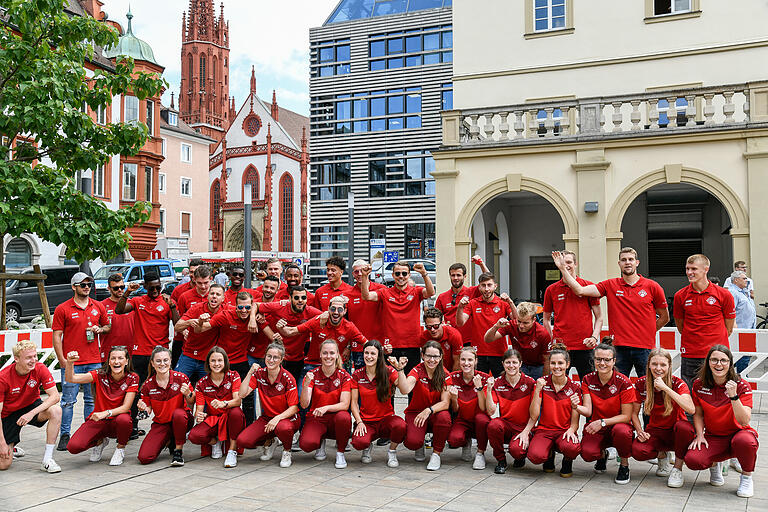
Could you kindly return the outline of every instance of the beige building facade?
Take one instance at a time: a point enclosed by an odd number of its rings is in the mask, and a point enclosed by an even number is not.
[[[759,302],[768,298],[768,270],[759,267],[760,256],[768,247],[768,203],[762,196],[768,189],[768,74],[762,64],[768,60],[768,40],[761,20],[768,19],[768,5],[757,0],[744,0],[738,12],[727,2],[684,0],[627,2],[560,0],[489,1],[482,3],[454,1],[454,109],[443,113],[443,145],[435,154],[437,267],[442,276],[454,260],[469,264],[472,253],[484,256],[499,278],[500,289],[517,298],[540,300],[547,285],[559,278],[548,254],[555,249],[569,248],[579,255],[581,276],[594,281],[616,276],[618,248],[629,245],[638,249],[641,273],[662,283],[668,297],[685,284],[685,256],[702,251],[713,260],[710,274],[725,279],[736,259],[750,262]]]

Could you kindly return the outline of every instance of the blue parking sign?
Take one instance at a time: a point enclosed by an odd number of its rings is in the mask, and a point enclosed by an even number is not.
[[[396,262],[399,261],[399,252],[397,251],[385,251],[383,254],[383,262],[386,263]]]

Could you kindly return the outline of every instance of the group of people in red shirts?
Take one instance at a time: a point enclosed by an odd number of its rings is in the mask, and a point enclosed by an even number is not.
[[[313,294],[303,286],[301,268],[271,260],[261,287],[244,288],[245,269],[233,268],[228,289],[211,282],[211,269],[197,260],[190,262],[191,282],[177,286],[170,297],[162,296],[159,276],[147,273],[144,280],[145,295],[127,298],[139,285],[124,285],[120,275],[109,277],[110,297],[100,304],[87,296],[92,279],[83,273],[73,277],[74,298],[55,309],[53,345],[62,368],[62,404],[47,367],[31,359],[34,347],[22,341],[14,350],[15,363],[0,372],[0,408],[4,431],[0,441],[0,470],[10,466],[11,452],[23,424],[48,425],[48,442],[42,468],[51,473],[60,469],[51,456],[58,428],[61,434],[58,449],[77,453],[91,448],[90,461],[99,461],[111,437],[118,443],[109,464],[122,464],[126,443],[144,435],[137,459],[143,464],[153,462],[167,446],[173,465],[183,465],[182,447],[187,439],[232,468],[246,449],[259,448],[262,461],[272,458],[278,439],[283,446],[280,467],[292,465],[292,446],[325,460],[327,438],[336,441],[335,468],[345,468],[348,444],[360,451],[363,464],[372,462],[374,446],[387,446],[387,465],[398,467],[397,448],[402,442],[418,461],[426,461],[425,441],[432,433],[428,470],[439,470],[445,447],[461,448],[461,458],[478,470],[486,468],[486,445],[492,447],[496,473],[506,473],[508,451],[517,469],[530,462],[554,472],[556,452],[562,454],[560,476],[571,477],[576,456],[595,463],[595,472],[606,472],[609,448],[615,449],[620,459],[615,483],[629,483],[629,459],[658,459],[657,475],[667,477],[670,488],[683,486],[682,464],[696,470],[710,468],[710,484],[723,485],[722,462],[731,460],[741,473],[738,496],[752,496],[752,478],[758,445],[756,432],[750,425],[752,398],[750,386],[736,373],[728,343],[735,316],[732,294],[708,281],[709,260],[702,254],[689,257],[685,269],[690,284],[675,294],[673,313],[682,338],[681,378],[673,376],[671,354],[655,346],[656,331],[669,320],[664,292],[658,283],[637,274],[637,252],[625,247],[618,256],[621,276],[594,284],[576,276],[576,256],[569,251],[552,253],[563,278],[545,290],[543,323],[537,322],[537,306],[526,301],[516,305],[507,294],[496,295],[497,282],[479,256],[472,261],[482,269],[477,286],[464,286],[467,269],[462,263],[450,266],[451,288],[438,296],[434,307],[421,307],[436,291],[423,265],[395,264],[392,288],[369,281],[370,265],[358,259],[351,268],[355,286],[341,281],[347,263],[337,256],[326,260],[328,282]],[[78,387],[84,387],[85,421],[73,435],[68,434]],[[394,413],[395,387],[409,399],[403,418]],[[602,338],[601,296],[607,298],[610,336]],[[137,428],[141,413],[154,416],[148,434]],[[413,286],[410,270],[420,273],[425,286]],[[169,323],[177,333],[170,350]],[[568,377],[574,365],[580,382]],[[634,385],[628,377],[633,368],[638,378]],[[49,395],[41,402],[39,388]],[[580,417],[587,421],[579,434]]]

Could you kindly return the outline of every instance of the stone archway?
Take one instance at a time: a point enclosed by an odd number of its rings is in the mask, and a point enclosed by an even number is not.
[[[240,221],[233,226],[228,232],[225,238],[224,245],[224,250],[231,252],[242,252],[244,247],[245,229],[244,222]],[[256,251],[261,250],[261,240],[256,231],[252,228],[251,230],[252,250]]]

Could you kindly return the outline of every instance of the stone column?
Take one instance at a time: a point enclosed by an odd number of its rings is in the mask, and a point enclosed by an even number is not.
[[[438,292],[443,291],[449,287],[448,277],[450,265],[458,261],[463,262],[469,269],[470,250],[471,240],[468,236],[461,240],[455,240],[455,226],[457,214],[455,191],[456,181],[459,171],[455,169],[456,163],[454,159],[440,160],[436,158],[436,170],[431,173],[435,181],[436,198],[435,225],[436,251],[436,271],[437,281],[441,284]]]
[[[606,171],[611,163],[605,159],[604,150],[600,148],[587,150],[577,151],[576,156],[576,163],[571,164],[577,178],[577,196],[576,207],[578,219],[578,253],[579,274],[594,282],[605,279],[612,267],[608,260],[612,258],[608,249],[609,244],[606,235],[606,218],[608,211],[608,205],[606,199]],[[597,202],[598,212],[585,213],[585,204],[589,202]],[[575,245],[572,239],[570,245]],[[566,248],[569,245],[566,239]]]
[[[768,188],[768,137],[747,138],[747,150],[744,154],[747,164],[749,231],[747,235],[732,232],[734,246],[734,260],[742,259],[747,262],[751,277],[756,284],[755,289],[755,303],[768,301],[768,267],[762,264],[768,249],[768,219],[768,203],[765,199],[764,193]],[[747,245],[750,250],[747,256],[746,252]]]

